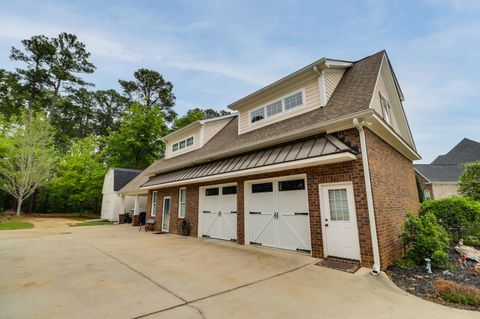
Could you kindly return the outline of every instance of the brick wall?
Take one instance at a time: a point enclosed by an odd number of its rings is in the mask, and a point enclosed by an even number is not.
[[[415,171],[415,174],[419,181],[420,185],[421,188],[425,196],[425,192],[426,190],[430,192],[431,199],[435,199],[434,196],[433,191],[432,184],[429,183],[422,175]]]
[[[386,267],[402,256],[403,252],[402,242],[399,236],[401,235],[407,211],[419,212],[419,202],[413,166],[412,162],[389,145],[368,129],[366,129],[366,140],[367,144],[373,197],[377,226],[377,230],[382,268]]]

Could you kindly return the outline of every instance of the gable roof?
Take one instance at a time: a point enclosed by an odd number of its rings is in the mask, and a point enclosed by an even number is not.
[[[434,165],[436,164],[414,164],[415,171],[416,170],[430,182],[458,182],[460,176],[463,171],[463,166],[460,164]]]
[[[238,134],[238,123],[237,116],[233,117],[226,126],[201,148],[190,152],[167,159],[163,158],[157,161],[144,172],[148,175],[153,175],[202,163],[262,147],[265,147],[298,138],[301,132],[311,132],[310,136],[324,123],[345,117],[350,117],[361,113],[371,112],[369,106],[375,86],[377,77],[385,51],[382,51],[353,63],[352,67],[346,70],[344,74],[325,107],[316,109],[312,111],[241,134]]]
[[[114,180],[114,191],[118,191],[121,189],[128,183],[143,171],[134,169],[118,168],[110,168],[113,170]]]
[[[464,138],[453,148],[446,154],[439,156],[429,164],[414,164],[414,169],[431,182],[455,182],[459,181],[459,178],[464,169],[462,164],[468,162],[480,161],[480,143],[466,138]]]
[[[465,138],[460,142],[446,154],[438,156],[431,164],[459,164],[469,162],[480,161],[480,143],[475,141]]]

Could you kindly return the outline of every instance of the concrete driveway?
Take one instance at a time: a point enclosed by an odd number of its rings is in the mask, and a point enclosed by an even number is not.
[[[442,318],[480,318],[480,313],[453,309],[431,303],[408,294],[395,287],[385,276],[374,277],[368,274],[368,269],[362,269],[353,275],[316,266],[318,260],[305,255],[273,249],[240,246],[229,242],[138,232],[137,228],[126,225],[69,228],[64,226],[0,232],[0,318],[227,318]]]

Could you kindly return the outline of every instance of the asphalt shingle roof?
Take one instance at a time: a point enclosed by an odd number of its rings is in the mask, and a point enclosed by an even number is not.
[[[114,191],[118,191],[121,189],[138,175],[143,171],[139,170],[131,169],[119,168],[112,168],[112,169],[114,173]]]

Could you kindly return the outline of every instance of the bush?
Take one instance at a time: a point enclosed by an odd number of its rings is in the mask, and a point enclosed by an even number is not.
[[[454,241],[458,242],[459,239],[465,239],[471,236],[477,237],[480,232],[480,203],[463,197],[452,197],[438,200],[432,200],[424,202],[421,207],[421,214],[433,213],[436,216],[438,223],[442,225],[449,233]]]
[[[460,193],[468,197],[473,200],[480,201],[480,161],[475,162],[467,163],[464,164],[464,170],[460,177],[460,181],[459,188]]]
[[[420,216],[409,214],[405,223],[403,232],[401,236],[406,254],[406,257],[415,261],[417,265],[424,265],[424,258],[431,258],[433,267],[444,268],[448,266],[448,254],[446,254],[446,250],[450,241],[450,237],[443,227],[439,224],[437,222],[435,215],[430,212]]]
[[[438,279],[433,283],[433,288],[436,294],[448,301],[455,303],[459,303],[467,305],[471,305],[475,306],[480,305],[480,289],[471,286],[465,285],[461,285],[449,280]]]

